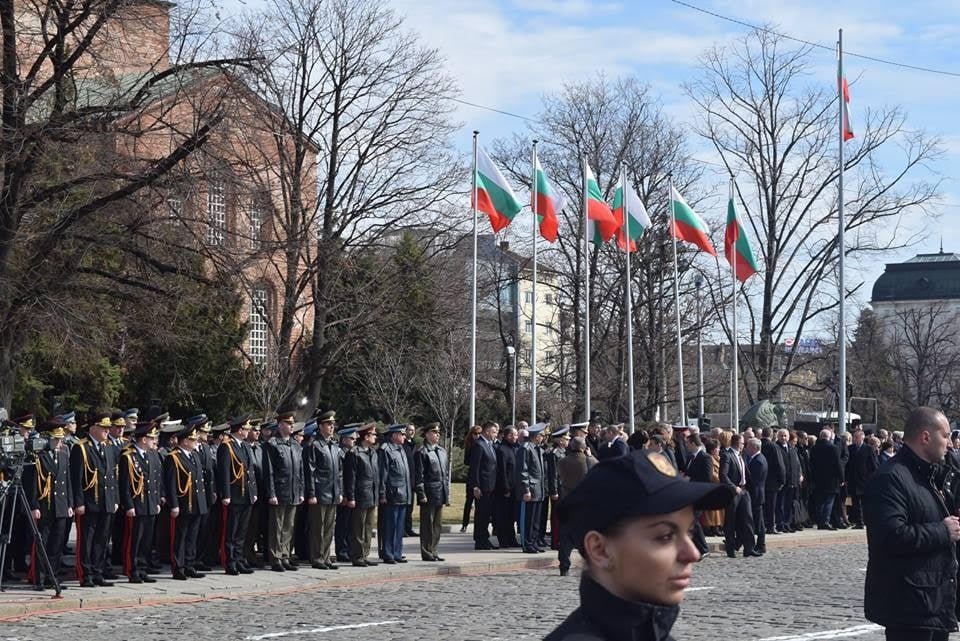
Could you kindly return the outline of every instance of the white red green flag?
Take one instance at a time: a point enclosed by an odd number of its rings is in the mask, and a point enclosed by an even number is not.
[[[707,228],[704,222],[693,210],[674,187],[671,187],[672,233],[675,238],[697,245],[703,251],[716,257],[716,251],[709,238]]]
[[[652,224],[644,205],[633,189],[627,187],[625,200],[622,187],[618,187],[614,195],[613,212],[614,218],[618,226],[616,234],[618,246],[622,249],[626,249],[629,242],[629,251],[636,251],[636,242]]]
[[[557,215],[564,207],[566,203],[563,194],[555,190],[547,178],[537,157],[535,167],[536,179],[532,196],[535,201],[540,233],[543,238],[552,243],[557,241],[558,227],[558,219]]]
[[[604,200],[598,184],[588,164],[586,168],[587,198],[587,232],[589,241],[598,244],[606,243],[616,232],[618,225],[610,208]]]
[[[494,233],[498,232],[505,228],[522,208],[511,187],[502,174],[482,148],[478,148],[476,174],[476,202],[472,203],[478,210],[488,214]]]
[[[737,216],[733,198],[728,201],[728,212],[725,236],[725,257],[735,271],[736,277],[740,282],[746,282],[749,277],[757,273],[758,268],[747,238]]]
[[[850,120],[849,110],[850,96],[849,85],[843,69],[842,58],[838,60],[838,87],[842,104],[842,135],[844,143],[845,142],[855,137]]]

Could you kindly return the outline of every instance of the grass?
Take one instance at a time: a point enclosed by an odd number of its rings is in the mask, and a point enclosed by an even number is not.
[[[443,523],[460,525],[462,520],[463,507],[465,502],[465,483],[456,481],[451,484],[450,493],[450,507],[444,507],[443,514]],[[419,510],[414,507],[413,514],[413,520],[419,524]],[[473,513],[471,510],[471,522]]]

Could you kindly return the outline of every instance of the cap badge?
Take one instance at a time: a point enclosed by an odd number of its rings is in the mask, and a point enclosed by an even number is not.
[[[657,452],[650,452],[647,457],[650,463],[661,473],[669,477],[677,477],[677,471],[670,462],[668,458],[662,454]]]

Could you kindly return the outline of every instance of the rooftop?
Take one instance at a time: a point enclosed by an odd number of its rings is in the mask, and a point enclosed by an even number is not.
[[[904,262],[887,264],[884,272],[873,285],[872,302],[891,301],[960,299],[960,254],[942,251],[931,254],[920,254]]]

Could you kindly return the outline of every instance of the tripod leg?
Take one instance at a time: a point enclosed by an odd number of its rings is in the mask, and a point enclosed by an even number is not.
[[[15,500],[11,501],[8,498],[14,489],[12,484],[2,493],[0,493],[0,591],[4,591],[3,581],[6,574],[6,565],[7,547],[12,538],[13,512],[16,505]],[[8,520],[7,512],[9,506],[11,513]]]
[[[35,521],[34,521],[26,495],[22,485],[18,485],[16,489],[21,505],[26,513],[28,522],[30,526],[36,548],[40,553],[40,558],[53,583],[57,598],[61,595],[61,588],[55,572],[50,563],[46,550],[45,543],[41,537]],[[34,572],[37,577],[40,576],[34,568]]]

